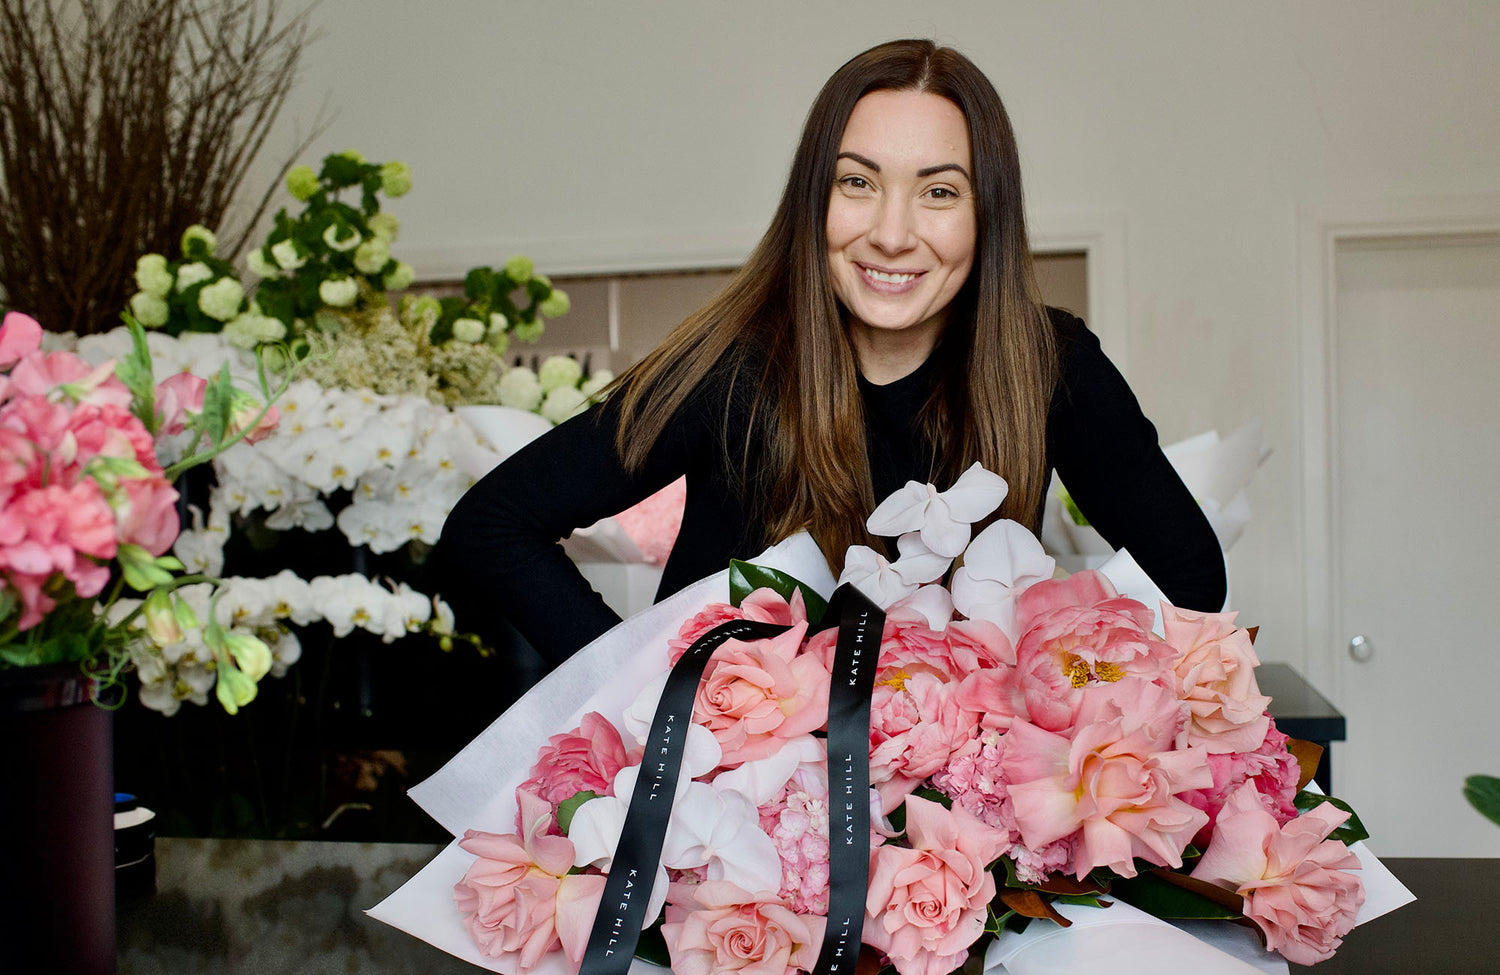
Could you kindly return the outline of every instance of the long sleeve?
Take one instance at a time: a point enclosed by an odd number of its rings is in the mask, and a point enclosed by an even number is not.
[[[1054,312],[1063,371],[1048,419],[1048,459],[1083,514],[1114,548],[1126,548],[1175,605],[1201,611],[1219,611],[1226,597],[1227,584],[1222,551],[1205,515],[1160,449],[1157,432],[1123,378],[1103,352],[1096,337],[1077,318]]]
[[[619,621],[619,617],[587,583],[558,542],[574,530],[624,510],[685,474],[688,479],[688,498],[680,538],[665,569],[660,597],[725,566],[731,556],[746,557],[757,530],[749,523],[739,493],[730,489],[726,477],[726,432],[744,428],[744,416],[726,416],[727,386],[712,375],[671,419],[639,472],[627,471],[614,446],[618,413],[609,403],[563,423],[504,461],[471,489],[451,512],[434,556],[445,594],[454,608],[459,628],[492,640],[501,619],[512,624],[553,667]]]

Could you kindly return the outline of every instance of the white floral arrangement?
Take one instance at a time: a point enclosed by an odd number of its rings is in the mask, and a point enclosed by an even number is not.
[[[543,360],[535,370],[523,365],[513,366],[500,376],[496,392],[501,406],[537,413],[556,425],[582,412],[601,399],[605,389],[614,381],[614,374],[608,370],[597,370],[586,375],[582,364],[573,356],[553,355]]]

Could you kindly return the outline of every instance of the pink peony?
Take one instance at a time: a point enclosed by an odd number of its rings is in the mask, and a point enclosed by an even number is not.
[[[1029,720],[1038,727],[1064,734],[1071,728],[1086,688],[1103,683],[1113,683],[1127,676],[1153,680],[1166,676],[1177,652],[1151,634],[1152,612],[1138,601],[1115,597],[1089,604],[1064,604],[1032,616],[1017,645],[1017,668]],[[1084,591],[1088,596],[1099,590],[1095,587]],[[1052,585],[1044,581],[1031,589]]]
[[[694,720],[710,729],[722,748],[721,764],[726,768],[774,754],[785,740],[814,731],[826,722],[830,675],[825,662],[816,654],[799,654],[807,624],[800,623],[779,636],[757,640],[729,640],[716,651],[707,668],[695,700]]]
[[[1349,816],[1326,802],[1283,825],[1263,809],[1254,787],[1247,783],[1232,795],[1222,811],[1210,845],[1191,875],[1234,891],[1244,897],[1244,913],[1260,927],[1269,947],[1294,964],[1311,965],[1331,957],[1345,935],[1354,927],[1365,893],[1360,879],[1344,871],[1360,868],[1359,859],[1341,842],[1325,838]]]
[[[1271,698],[1260,694],[1254,671],[1259,662],[1247,631],[1233,626],[1236,613],[1198,613],[1163,604],[1164,641],[1182,654],[1174,664],[1179,697],[1189,704],[1190,718],[1185,730],[1187,744],[1204,745],[1211,754],[1252,751],[1264,740],[1269,719],[1265,713]]]
[[[1016,621],[1017,632],[1024,634],[1037,618],[1058,609],[1071,606],[1091,606],[1120,598],[1109,579],[1097,570],[1082,570],[1063,579],[1045,580],[1029,586],[1017,600]]]
[[[885,813],[894,809],[923,779],[945,766],[954,751],[964,743],[972,729],[958,700],[959,683],[945,642],[931,641],[925,628],[893,627],[888,623],[882,643],[871,703],[870,758],[870,783],[880,793]]]
[[[690,888],[675,889],[673,894],[691,892],[683,902],[675,900],[667,905],[662,932],[670,953],[672,971],[678,975],[715,975],[732,972],[748,975],[791,975],[798,970],[809,971],[815,967],[824,935],[825,917],[795,914],[770,891],[749,893],[726,881],[706,881]]]
[[[972,944],[982,935],[988,906],[996,891],[994,878],[987,868],[1009,846],[1005,832],[992,829],[960,807],[946,810],[939,804],[910,795],[906,800],[906,830],[910,848],[886,844],[873,851],[863,940],[888,956],[901,975],[946,975],[963,963]]]
[[[597,874],[573,874],[574,846],[566,837],[546,835],[551,826],[551,807],[544,801],[523,791],[517,794],[524,826],[523,833],[502,835],[468,830],[458,845],[478,857],[454,889],[454,898],[465,927],[486,958],[514,957],[522,973],[533,970],[547,953],[559,947],[576,968],[581,962],[606,878]]]
[[[536,795],[556,809],[557,805],[581,791],[591,791],[598,795],[609,795],[614,776],[631,761],[617,729],[598,712],[588,712],[577,729],[552,736],[539,752],[528,779],[519,786],[520,790]]]
[[[1138,678],[1128,678],[1085,695],[1071,740],[1022,720],[1015,721],[1007,735],[1002,765],[1024,845],[1035,851],[1077,833],[1073,868],[1079,880],[1096,866],[1107,866],[1123,876],[1134,876],[1136,856],[1160,865],[1182,866],[1181,854],[1207,817],[1177,795],[1212,783],[1202,748],[1171,750],[1183,719],[1183,707],[1170,690]]]
[[[1300,776],[1300,767],[1287,748],[1288,736],[1275,729],[1274,721],[1269,724],[1266,736],[1258,747],[1251,751],[1225,754],[1208,754],[1208,764],[1214,780],[1210,787],[1180,793],[1181,798],[1208,814],[1209,820],[1194,839],[1195,846],[1206,847],[1220,810],[1231,795],[1247,782],[1254,785],[1262,807],[1280,823],[1288,822],[1299,814],[1294,804]]]

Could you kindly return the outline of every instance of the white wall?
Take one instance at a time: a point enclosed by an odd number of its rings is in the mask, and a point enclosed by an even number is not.
[[[1166,440],[1260,416],[1275,453],[1252,486],[1255,519],[1230,559],[1236,605],[1263,628],[1259,648],[1267,659],[1303,660],[1302,497],[1297,228],[1299,211],[1334,204],[1500,193],[1500,3],[1441,0],[1218,2],[928,0],[917,17],[908,2],[669,2],[323,0],[313,15],[323,34],[310,48],[302,82],[265,156],[283,153],[325,100],[339,115],[307,158],[348,147],[412,164],[416,189],[391,208],[405,223],[398,253],[434,276],[527,251],[543,269],[581,271],[736,263],[768,221],[805,111],[820,84],[845,58],[875,43],[899,36],[930,36],[963,49],[991,76],[1010,109],[1022,148],[1034,231],[1099,223],[1125,227],[1125,348],[1129,378]]]

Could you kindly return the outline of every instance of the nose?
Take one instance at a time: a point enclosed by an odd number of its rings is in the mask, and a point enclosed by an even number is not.
[[[900,254],[915,247],[915,227],[911,210],[905,201],[892,194],[883,197],[879,202],[874,215],[874,223],[869,234],[870,241],[879,250],[888,254]]]

